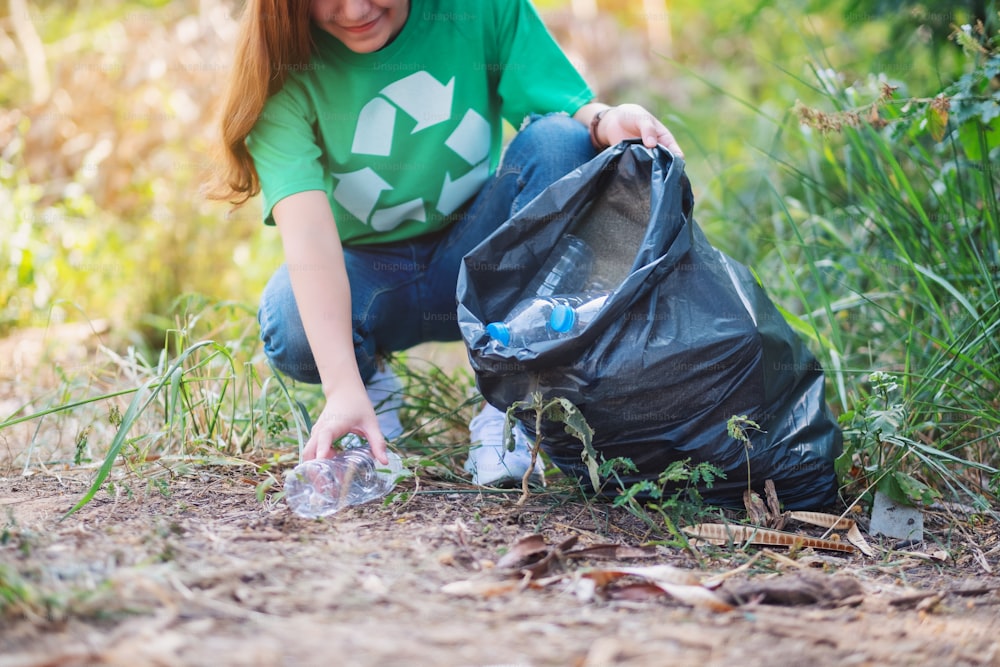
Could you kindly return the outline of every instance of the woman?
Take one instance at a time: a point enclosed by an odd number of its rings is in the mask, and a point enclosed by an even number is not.
[[[249,0],[243,17],[222,120],[225,166],[221,174],[226,198],[238,204],[262,192],[265,222],[278,226],[286,261],[266,286],[259,312],[265,351],[276,367],[297,380],[322,384],[326,402],[303,452],[304,459],[332,456],[334,442],[348,434],[366,439],[377,459],[385,464],[386,440],[402,433],[393,408],[376,416],[375,404],[391,404],[401,385],[378,361],[379,356],[424,342],[460,339],[454,297],[461,258],[548,185],[594,156],[595,151],[636,136],[651,148],[658,143],[679,154],[677,143],[663,124],[639,105],[608,106],[594,101],[590,89],[561,52],[528,0]],[[517,482],[531,465],[525,441],[509,454],[501,445],[504,413],[488,404],[470,425],[473,446],[467,467],[478,485]],[[501,156],[502,120],[521,129]]]

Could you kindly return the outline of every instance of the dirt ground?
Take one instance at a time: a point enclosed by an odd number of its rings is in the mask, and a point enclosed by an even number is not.
[[[281,502],[260,502],[247,478],[230,469],[201,471],[172,481],[168,490],[115,499],[103,493],[71,518],[58,520],[81,496],[89,479],[51,473],[1,479],[0,593],[18,580],[33,589],[35,598],[9,609],[0,626],[0,663],[3,667],[109,665],[462,665],[745,665],[1000,665],[1000,580],[985,570],[997,567],[998,531],[991,524],[976,527],[981,544],[969,548],[952,526],[928,526],[933,542],[907,547],[912,554],[952,548],[946,563],[895,551],[876,558],[801,550],[791,559],[760,557],[752,568],[724,581],[717,593],[766,582],[797,582],[792,589],[825,592],[768,605],[766,587],[749,594],[730,611],[715,611],[661,595],[650,597],[618,581],[592,589],[579,584],[588,569],[670,564],[702,578],[728,571],[748,559],[745,551],[714,550],[701,566],[687,552],[661,547],[641,558],[555,560],[546,587],[523,587],[499,559],[522,536],[538,532],[553,546],[574,535],[580,544],[640,545],[644,533],[632,516],[606,506],[535,495],[519,508],[516,494],[480,494],[461,487],[430,489],[390,505],[370,504],[317,521],[298,518]],[[851,580],[845,596],[821,584]]]
[[[252,466],[191,467],[160,482],[118,476],[117,495],[103,490],[76,514],[60,520],[91,484],[95,469],[38,464],[47,454],[24,466],[24,441],[46,444],[45,432],[27,424],[0,432],[0,667],[163,666],[477,666],[740,665],[1000,665],[1000,527],[986,518],[946,512],[927,512],[924,543],[902,546],[869,537],[875,556],[808,549],[702,546],[694,553],[664,545],[638,549],[649,541],[647,527],[624,510],[551,489],[517,505],[519,493],[482,492],[467,484],[409,478],[394,502],[351,508],[321,521],[298,518],[274,494],[258,498],[256,486],[263,478]],[[13,413],[27,387],[22,370],[35,364],[10,363],[0,378],[0,412]],[[539,534],[545,543],[526,550],[522,537]],[[25,348],[20,343],[2,357],[15,360]]]

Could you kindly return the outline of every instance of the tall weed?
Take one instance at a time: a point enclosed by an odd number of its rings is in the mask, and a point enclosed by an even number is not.
[[[784,177],[776,199],[779,217],[795,235],[775,244],[789,282],[783,286],[798,300],[802,317],[830,347],[823,351],[828,368],[833,368],[848,436],[842,468],[849,492],[870,488],[873,482],[898,499],[926,503],[939,491],[984,502],[995,493],[1000,439],[1000,258],[996,168],[999,97],[987,84],[1000,70],[1000,60],[986,34],[978,35],[979,50],[966,48],[970,72],[933,98],[901,98],[887,81],[873,77],[864,85],[843,86],[818,67],[816,73],[827,94],[828,109],[797,108],[805,160],[783,160]],[[894,398],[892,429],[884,420],[888,405],[873,414],[869,378],[884,401],[885,384],[878,372],[887,372],[898,380],[898,397]],[[871,421],[882,422],[873,432]]]

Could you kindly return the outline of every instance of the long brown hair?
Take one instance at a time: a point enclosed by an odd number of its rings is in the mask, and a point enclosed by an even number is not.
[[[238,206],[260,191],[260,180],[245,142],[258,119],[268,98],[281,90],[289,72],[308,64],[312,49],[310,34],[309,0],[247,0],[240,22],[233,63],[222,102],[221,129],[215,174],[207,189],[207,195],[214,199],[228,200]]]

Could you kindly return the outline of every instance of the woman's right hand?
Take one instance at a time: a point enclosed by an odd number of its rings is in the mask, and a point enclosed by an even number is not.
[[[348,433],[353,433],[367,440],[376,459],[383,464],[388,464],[385,439],[380,429],[374,409],[362,384],[360,387],[341,387],[327,396],[327,402],[313,427],[302,455],[303,461],[315,458],[329,458],[334,454],[333,443]]]

